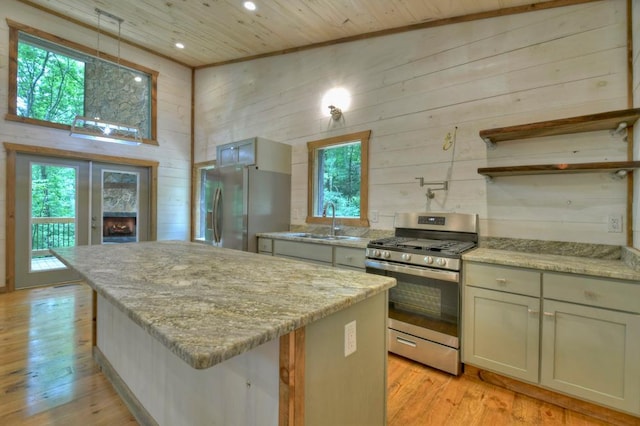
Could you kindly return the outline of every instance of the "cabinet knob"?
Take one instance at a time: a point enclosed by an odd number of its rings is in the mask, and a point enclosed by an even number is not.
[[[496,282],[501,285],[506,285],[507,279],[505,278],[496,278]]]

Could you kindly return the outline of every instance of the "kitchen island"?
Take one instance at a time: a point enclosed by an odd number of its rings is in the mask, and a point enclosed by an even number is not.
[[[95,292],[95,358],[140,422],[146,424],[307,424],[384,424],[386,413],[386,331],[387,289],[396,284],[393,279],[194,243],[175,241],[154,242],[56,249],[56,255],[67,265],[80,273]],[[355,337],[346,340],[345,329],[346,324],[355,325]],[[347,355],[348,347],[356,350]]]

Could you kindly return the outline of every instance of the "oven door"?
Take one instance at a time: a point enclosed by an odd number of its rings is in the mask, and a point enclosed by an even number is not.
[[[389,350],[415,360],[455,374],[459,373],[460,291],[459,286],[460,272],[409,266],[371,259],[366,259],[366,272],[396,278],[398,284],[389,290]]]

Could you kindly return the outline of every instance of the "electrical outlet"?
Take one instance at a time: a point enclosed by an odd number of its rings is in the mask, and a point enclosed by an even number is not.
[[[345,358],[355,352],[357,348],[356,339],[356,322],[355,320],[345,325],[344,330],[344,352]]]
[[[370,211],[370,216],[371,222],[376,223],[378,222],[378,212],[377,210],[374,210]]]
[[[622,220],[623,222],[622,216],[618,215],[610,215],[608,218],[608,232],[611,233],[618,233],[622,232]]]

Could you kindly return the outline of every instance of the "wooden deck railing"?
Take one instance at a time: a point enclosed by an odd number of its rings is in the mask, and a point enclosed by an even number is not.
[[[49,249],[51,248],[75,246],[76,237],[76,229],[75,218],[71,217],[40,217],[36,218],[32,218],[32,257],[49,255]]]

